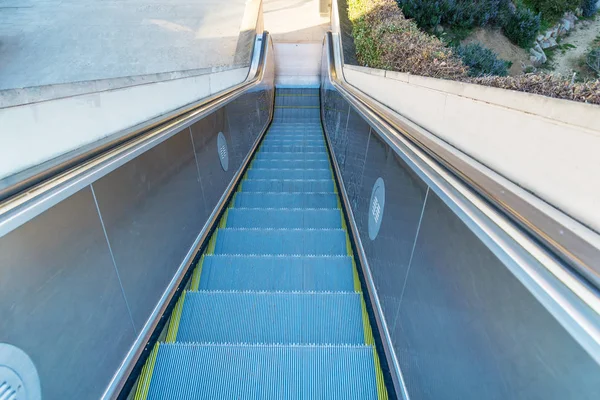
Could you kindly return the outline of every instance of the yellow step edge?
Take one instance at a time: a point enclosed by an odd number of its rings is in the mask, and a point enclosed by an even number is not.
[[[342,229],[347,231],[347,227],[346,222],[344,216],[343,210],[340,208],[341,221]]]
[[[375,368],[376,378],[376,383],[378,396],[378,400],[388,400],[388,394],[383,375],[377,351],[375,346],[373,346],[373,351]]]
[[[368,313],[366,307],[366,303],[365,303],[363,295],[361,295],[361,302],[362,314],[364,333],[365,340],[365,344],[372,346],[375,344],[372,332],[370,325]]]
[[[218,227],[213,233],[209,241],[205,254],[211,255],[214,254],[215,247],[216,245],[216,241],[218,233]]]
[[[202,255],[193,273],[190,288],[191,291],[198,291],[202,270],[204,258],[204,255]]]
[[[183,292],[177,302],[170,319],[169,325],[165,342],[168,343],[175,343],[177,335],[182,313],[184,303],[185,299],[186,291]]]
[[[228,214],[230,207],[227,207],[225,211],[221,218],[219,223],[218,228],[226,228],[227,218],[228,218]]]
[[[352,269],[353,273],[354,291],[357,292],[362,293],[361,283],[359,278],[357,269],[354,258],[352,256]]]
[[[158,341],[155,345],[142,369],[138,383],[138,385],[134,396],[134,400],[146,400],[149,390],[154,368],[156,361],[159,348],[159,344]]]
[[[346,238],[346,245],[347,255],[349,256],[353,256],[353,252],[352,247],[347,230],[346,230],[345,234]]]

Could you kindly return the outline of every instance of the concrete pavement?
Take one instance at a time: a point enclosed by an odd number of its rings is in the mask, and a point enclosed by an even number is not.
[[[1,0],[0,6],[0,90],[46,85],[216,67],[232,65],[245,5],[245,0],[230,0],[225,2],[218,0],[106,0]]]

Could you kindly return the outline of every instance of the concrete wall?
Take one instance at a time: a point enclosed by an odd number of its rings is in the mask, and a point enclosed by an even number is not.
[[[0,179],[34,166],[158,116],[221,91],[244,81],[248,73],[248,68],[238,68],[213,73],[98,92],[0,109]]]
[[[349,83],[426,129],[518,185],[530,191],[547,202],[595,230],[600,232],[600,107],[592,105],[513,91],[354,66],[344,66],[344,76]]]

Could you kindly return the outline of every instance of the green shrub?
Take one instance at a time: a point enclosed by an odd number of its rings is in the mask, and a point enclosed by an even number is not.
[[[514,13],[507,9],[503,14],[501,21],[501,25],[504,33],[509,40],[524,48],[529,47],[533,44],[540,28],[541,18],[541,14],[536,14],[526,7],[519,5]]]
[[[477,43],[472,43],[466,45],[457,47],[456,51],[456,55],[461,58],[464,64],[469,67],[468,75],[472,77],[491,76],[507,76],[508,72],[509,62],[498,58],[494,52],[484,47]]]
[[[511,0],[396,0],[406,17],[414,19],[418,26],[423,29],[429,30],[440,24],[455,28],[470,28],[478,26],[482,26],[493,21],[497,16],[501,5]]]
[[[586,59],[586,63],[590,69],[594,71],[599,78],[600,76],[600,47],[593,49],[587,54]]]
[[[597,11],[596,4],[597,0],[583,0],[581,4],[582,11],[582,15],[585,17],[589,17],[593,16],[596,12]]]
[[[580,4],[582,0],[524,0],[525,4],[538,13],[541,13],[545,20],[554,21],[562,17],[565,12],[575,10]]]

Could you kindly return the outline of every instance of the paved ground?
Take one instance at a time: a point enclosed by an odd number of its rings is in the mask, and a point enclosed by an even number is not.
[[[318,0],[263,0],[264,22],[265,29],[273,35],[273,39],[277,42],[317,42],[321,43],[326,33],[330,28],[329,17],[319,17],[319,4]]]
[[[164,0],[0,0],[0,90],[54,84],[215,67],[232,65],[244,9],[244,0]]]

